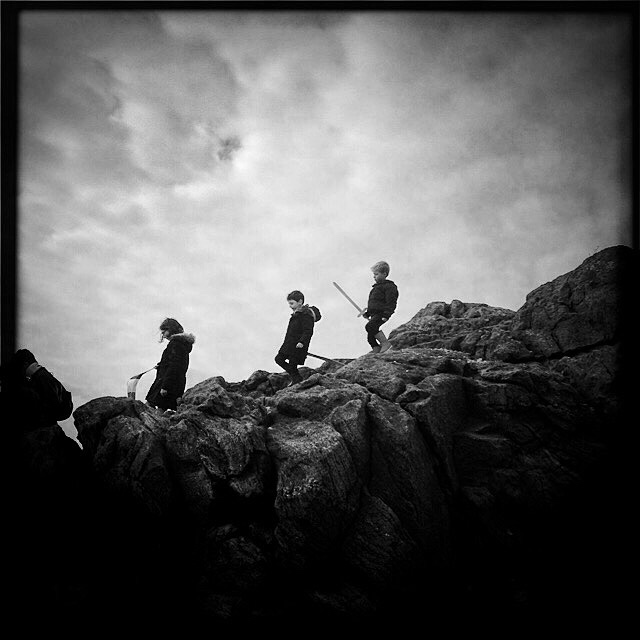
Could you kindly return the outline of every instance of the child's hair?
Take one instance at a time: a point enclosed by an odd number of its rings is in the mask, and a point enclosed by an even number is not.
[[[385,261],[378,261],[371,267],[371,271],[376,272],[374,271],[378,271],[385,274],[385,275],[389,275],[390,269],[389,264]]]
[[[287,295],[287,300],[294,300],[298,302],[302,301],[303,303],[304,301],[304,297],[303,293],[297,290],[294,290]]]
[[[162,332],[167,330],[173,335],[184,332],[184,330],[181,324],[176,320],[172,318],[167,318],[160,324],[159,329]]]

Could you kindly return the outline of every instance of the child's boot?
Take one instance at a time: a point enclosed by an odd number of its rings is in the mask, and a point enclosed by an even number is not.
[[[375,336],[376,340],[380,341],[380,348],[379,353],[383,353],[387,351],[391,348],[391,344],[382,331],[379,331]]]
[[[291,382],[289,384],[290,387],[295,385],[302,381],[302,377],[298,371],[297,371],[290,373]]]

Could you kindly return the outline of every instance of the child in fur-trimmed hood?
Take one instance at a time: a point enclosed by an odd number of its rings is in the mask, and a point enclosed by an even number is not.
[[[183,328],[178,321],[172,318],[166,318],[159,327],[162,334],[161,341],[166,339],[168,343],[163,353],[160,361],[156,366],[157,371],[155,381],[151,386],[145,400],[149,405],[159,409],[176,411],[177,402],[184,392],[186,385],[186,375],[189,364],[189,355],[195,342],[195,336],[189,333],[185,333]]]

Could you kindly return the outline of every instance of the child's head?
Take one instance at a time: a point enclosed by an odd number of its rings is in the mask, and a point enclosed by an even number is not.
[[[164,338],[168,338],[175,334],[182,333],[184,330],[181,324],[176,320],[172,318],[167,318],[160,324],[159,329],[162,334],[161,340]]]
[[[296,309],[301,307],[304,302],[304,295],[299,290],[294,290],[287,295],[287,301],[291,309]]]
[[[378,261],[370,268],[373,273],[376,282],[380,282],[384,281],[389,274],[390,270],[389,264],[385,261]]]

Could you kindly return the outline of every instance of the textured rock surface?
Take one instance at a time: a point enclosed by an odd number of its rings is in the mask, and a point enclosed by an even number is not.
[[[431,303],[389,336],[395,348],[386,353],[301,369],[304,382],[290,389],[285,374],[257,371],[240,383],[213,376],[188,390],[174,416],[161,417],[136,399],[101,397],[78,408],[73,415],[95,485],[96,522],[107,531],[112,546],[100,574],[110,586],[121,575],[129,584],[119,599],[100,593],[115,608],[155,607],[210,624],[335,621],[379,624],[391,620],[425,619],[454,625],[461,610],[476,621],[497,606],[502,614],[540,615],[605,602],[598,589],[600,578],[611,579],[610,569],[595,546],[612,544],[605,534],[615,520],[615,503],[609,500],[619,461],[615,440],[625,429],[622,401],[628,370],[621,355],[628,346],[622,314],[637,270],[637,251],[614,246],[588,259],[578,269],[534,290],[518,312],[458,301]]]

